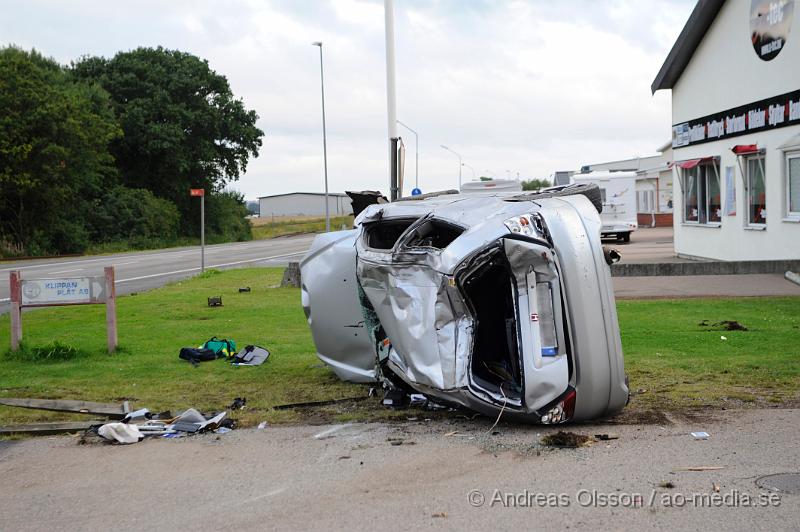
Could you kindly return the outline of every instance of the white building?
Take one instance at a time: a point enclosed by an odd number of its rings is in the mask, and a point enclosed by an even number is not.
[[[259,197],[259,216],[263,218],[275,216],[325,216],[325,195],[321,193],[294,192],[290,193]],[[343,193],[328,193],[329,213],[331,217],[352,214],[351,199]]]
[[[772,0],[700,0],[666,59],[652,85],[652,90],[672,89],[672,105],[675,250],[680,255],[726,260],[763,260],[800,259],[800,27],[790,34],[796,1]]]

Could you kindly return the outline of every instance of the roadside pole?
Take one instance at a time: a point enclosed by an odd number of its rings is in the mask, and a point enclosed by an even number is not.
[[[204,250],[205,240],[204,233],[205,235],[204,226],[204,189],[190,189],[190,196],[195,197],[200,197],[201,201],[201,273],[204,273]]]
[[[104,267],[105,279],[106,309],[107,339],[108,341],[108,353],[115,353],[118,344],[117,323],[115,287],[115,271],[114,266]]]
[[[402,195],[403,191],[399,190],[397,156],[398,142],[396,108],[395,63],[394,18],[394,0],[384,0],[385,29],[386,65],[387,88],[388,131],[389,137],[390,163],[390,201],[395,201]]]
[[[204,273],[204,249],[205,245],[204,216],[204,193],[201,197],[201,273]]]
[[[10,271],[10,278],[11,320],[11,350],[14,351],[18,350],[21,339],[22,341],[21,309],[20,270]]]

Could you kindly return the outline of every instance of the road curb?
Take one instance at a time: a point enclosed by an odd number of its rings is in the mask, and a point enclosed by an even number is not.
[[[612,277],[631,277],[709,275],[775,274],[783,274],[787,271],[800,271],[800,260],[771,260],[767,261],[715,261],[668,263],[634,263],[630,264],[616,263],[611,266]]]

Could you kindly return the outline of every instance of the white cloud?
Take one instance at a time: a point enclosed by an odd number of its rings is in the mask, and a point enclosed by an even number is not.
[[[670,114],[668,94],[650,95],[649,86],[691,10],[691,0],[643,2],[634,0],[549,2],[537,1],[395,0],[396,17],[398,117],[420,134],[420,186],[426,191],[456,186],[458,159],[438,146],[443,143],[460,152],[477,173],[543,178],[558,169],[574,169],[583,164],[653,153],[669,136]],[[84,54],[112,55],[119,50],[158,45],[188,51],[209,60],[213,69],[227,76],[235,93],[260,114],[259,126],[267,133],[260,157],[250,162],[247,173],[234,187],[253,197],[292,190],[322,190],[322,151],[318,49],[309,44],[321,39],[324,48],[330,189],[388,189],[383,1],[377,0],[231,0],[226,2],[148,1],[124,4],[88,0],[66,3],[55,0],[7,1],[0,27],[5,42],[35,48],[65,63]],[[409,133],[406,175],[413,181],[414,138]],[[471,170],[464,168],[464,179],[471,178]]]

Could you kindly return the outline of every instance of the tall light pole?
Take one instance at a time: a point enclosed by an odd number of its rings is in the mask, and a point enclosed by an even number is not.
[[[318,41],[319,42],[313,42],[311,45],[319,47],[320,57],[321,94],[322,96],[322,115],[323,137],[324,172],[324,181],[325,191],[324,195],[325,203],[325,228],[326,232],[330,232],[330,219],[329,208],[328,185],[327,158],[326,133],[325,106],[324,87],[323,53],[322,52],[322,42]]]
[[[398,141],[396,111],[395,62],[394,23],[394,0],[384,0],[385,30],[386,65],[387,87],[387,104],[388,126],[390,157],[390,201],[396,201],[403,192],[399,190],[398,175]]]
[[[460,191],[462,183],[462,168],[463,164],[461,155],[453,150],[447,147],[448,146],[441,145],[442,148],[456,155],[459,159],[459,191]]]
[[[462,166],[466,167],[470,169],[472,173],[473,179],[474,181],[476,178],[476,174],[474,168],[466,163],[462,163]]]
[[[419,189],[418,180],[418,151],[419,145],[417,132],[399,120],[396,122],[401,125],[407,129],[415,135],[415,188]]]

